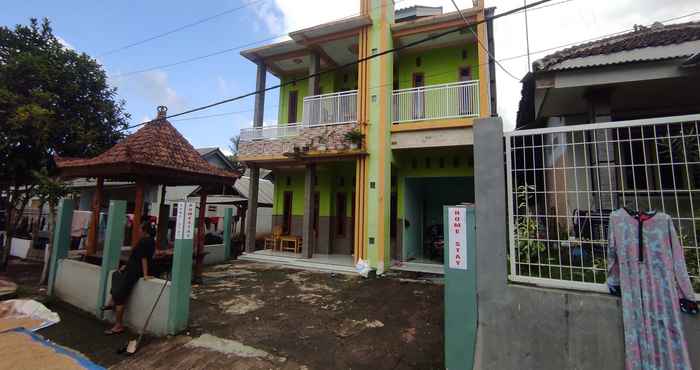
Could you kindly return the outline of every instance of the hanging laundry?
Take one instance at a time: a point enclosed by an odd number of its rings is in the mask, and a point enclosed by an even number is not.
[[[625,339],[626,369],[692,369],[683,330],[681,318],[680,299],[690,301],[694,300],[694,294],[685,263],[684,253],[671,218],[668,214],[651,212],[641,213],[619,208],[610,215],[608,261],[608,283],[613,293],[616,289],[621,291]]]

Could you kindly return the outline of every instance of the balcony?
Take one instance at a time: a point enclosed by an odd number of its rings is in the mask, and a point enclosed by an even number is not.
[[[398,90],[394,90],[393,97],[392,123],[396,124],[434,120],[475,117],[479,117],[479,80],[466,81]]]
[[[345,133],[357,127],[357,91],[349,91],[305,97],[303,101],[302,122],[242,129],[240,133],[239,156],[249,161],[256,161],[265,159],[278,160],[293,151],[295,147],[300,148],[306,147],[312,150],[319,144],[319,139],[324,138],[327,154],[346,150]]]
[[[357,122],[357,90],[319,95],[305,97],[303,101],[302,123],[293,123],[271,126],[255,127],[242,129],[240,133],[240,138],[241,142],[287,138],[300,135],[306,128],[316,128],[326,126],[350,124]]]

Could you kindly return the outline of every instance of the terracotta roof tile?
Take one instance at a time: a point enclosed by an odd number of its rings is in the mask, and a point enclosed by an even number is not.
[[[98,156],[86,159],[70,158],[56,158],[57,166],[61,172],[70,172],[79,169],[84,171],[101,167],[120,168],[113,175],[121,178],[130,176],[129,169],[134,167],[166,170],[170,173],[190,176],[203,175],[211,180],[211,177],[218,177],[224,182],[235,181],[241,174],[224,170],[214,166],[207,162],[181,134],[166,119],[157,119],[146,124],[140,129]]]
[[[619,35],[571,47],[549,55],[535,62],[535,70],[544,71],[557,64],[567,60],[598,55],[603,55],[651,47],[671,45],[700,40],[700,22],[689,22],[680,24],[664,25],[657,23],[649,27],[640,27],[634,31]]]

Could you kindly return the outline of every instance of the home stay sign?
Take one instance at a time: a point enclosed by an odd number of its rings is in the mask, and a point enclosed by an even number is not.
[[[449,224],[448,228],[449,246],[449,268],[456,269],[467,270],[467,246],[466,223],[466,209],[462,207],[448,207],[448,218]]]

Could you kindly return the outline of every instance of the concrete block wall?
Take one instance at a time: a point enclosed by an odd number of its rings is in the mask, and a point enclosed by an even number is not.
[[[536,369],[540,370],[579,369],[624,369],[625,349],[620,299],[606,294],[540,288],[509,283],[507,278],[506,257],[507,241],[505,176],[502,123],[499,118],[479,119],[475,124],[475,160],[477,291],[478,316],[474,369]],[[700,317],[683,316],[685,334],[693,365],[700,368]]]
[[[335,148],[348,145],[344,138],[345,133],[357,127],[356,123],[311,127],[302,127],[300,133],[296,136],[277,139],[269,139],[240,142],[239,155],[243,157],[270,156],[280,156],[287,152],[291,152],[295,146],[302,147],[307,145],[311,146],[313,151],[317,143],[316,137],[323,135],[328,135],[328,148]]]
[[[62,258],[58,263],[55,285],[55,293],[57,297],[73,306],[100,318],[98,307],[98,296],[100,280],[100,266]],[[164,280],[158,279],[153,279],[146,281],[142,279],[135,286],[130,296],[125,314],[125,324],[134,330],[140,331],[162,287]],[[147,332],[160,336],[167,335],[167,330],[170,282],[168,284],[151,319]],[[114,318],[112,313],[106,312],[104,318],[113,323]],[[111,273],[106,290],[111,291]]]
[[[140,279],[130,294],[125,314],[124,320],[126,325],[133,330],[140,332],[166,280],[153,278],[148,280]],[[168,334],[168,326],[170,295],[170,283],[169,281],[156,307],[146,332],[159,336],[164,336]],[[114,317],[112,312],[105,312],[105,319],[114,323]],[[112,275],[111,273],[107,285],[107,291],[111,291],[112,281]]]
[[[83,262],[66,259],[58,260],[54,291],[56,296],[62,300],[84,311],[94,314],[97,312],[99,288],[100,286],[100,266],[90,264]]]
[[[203,261],[204,265],[211,265],[221,263],[226,260],[225,251],[225,244],[218,244],[216,245],[205,245],[204,250],[206,254]]]

